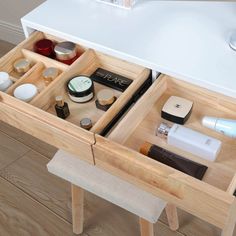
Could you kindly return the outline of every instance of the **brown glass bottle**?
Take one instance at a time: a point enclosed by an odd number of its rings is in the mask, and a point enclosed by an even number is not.
[[[70,114],[69,108],[67,103],[63,101],[63,100],[62,96],[58,96],[57,98],[56,96],[56,102],[55,109],[58,117],[63,118],[61,119],[66,119]]]

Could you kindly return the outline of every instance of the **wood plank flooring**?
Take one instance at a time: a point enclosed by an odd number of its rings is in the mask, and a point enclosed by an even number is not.
[[[63,180],[52,175],[47,172],[46,165],[50,160],[56,151],[54,147],[48,145],[4,123],[0,122],[0,236],[48,236],[68,236],[73,235],[71,224],[71,207],[70,184]],[[84,232],[81,236],[140,236],[139,232],[138,217],[120,208],[89,193],[85,194],[85,217]],[[159,221],[155,226],[155,236],[220,236],[220,230],[183,211],[179,210],[180,228],[177,232],[172,232],[168,227],[165,213],[163,213]],[[14,46],[0,40],[0,57]],[[236,236],[236,231],[233,235]]]

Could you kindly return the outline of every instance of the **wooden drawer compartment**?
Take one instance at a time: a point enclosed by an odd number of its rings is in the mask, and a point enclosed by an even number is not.
[[[236,187],[236,141],[206,128],[201,125],[201,118],[206,115],[236,119],[236,100],[178,80],[163,75],[158,79],[138,102],[134,106],[111,133],[107,138],[96,135],[96,143],[94,146],[95,164],[156,195],[170,202],[200,218],[221,228],[227,223],[231,210],[236,207],[235,197],[232,197]],[[156,136],[155,131],[158,125],[164,121],[161,117],[161,110],[164,104],[171,95],[179,96],[194,101],[194,106],[192,114],[185,126],[209,135],[221,140],[223,144],[222,149],[216,161],[212,162],[204,160],[198,157],[168,145],[165,139]],[[208,166],[208,169],[202,181],[201,181],[151,159],[139,153],[140,147],[145,141],[155,144],[194,161]]]
[[[94,133],[101,133],[113,124],[120,116],[120,111],[138,95],[137,92],[145,85],[151,83],[150,70],[144,68],[88,49],[78,46],[78,50],[83,54],[70,66],[38,54],[33,51],[33,46],[36,41],[43,38],[49,38],[57,42],[63,41],[52,36],[44,34],[40,32],[34,32],[31,37],[20,44],[0,60],[0,70],[8,72],[13,79],[14,83],[5,93],[0,92],[0,119],[5,122],[18,128],[50,144],[78,155],[81,158],[93,164],[94,162],[92,146],[95,142]],[[133,80],[132,84],[123,92],[114,90],[117,100],[108,111],[104,112],[96,108],[95,103],[96,97],[96,93],[103,88],[107,87],[94,81],[95,91],[95,95],[94,99],[87,103],[81,104],[72,102],[68,97],[66,90],[66,85],[69,79],[78,75],[85,75],[89,76],[98,68],[102,68],[121,75]],[[32,83],[36,85],[39,91],[38,95],[36,96],[28,103],[18,100],[12,96],[15,88],[23,83]],[[62,94],[69,105],[71,115],[65,120],[58,118],[54,109],[55,103],[55,97]],[[15,60],[22,57],[26,58],[31,61],[32,67],[28,72],[19,77],[14,71],[12,65]],[[58,68],[61,74],[48,85],[45,85],[42,75],[42,71],[46,68],[52,66]],[[89,131],[85,130],[80,127],[80,120],[88,116],[93,122],[93,128]]]

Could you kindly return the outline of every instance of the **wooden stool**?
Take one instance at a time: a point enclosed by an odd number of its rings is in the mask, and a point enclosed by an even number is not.
[[[178,220],[176,207],[172,205],[167,205],[167,203],[162,200],[143,190],[95,166],[89,164],[81,160],[77,157],[61,150],[59,150],[51,161],[47,165],[49,172],[50,172],[68,181],[72,184],[72,209],[73,231],[76,234],[81,234],[83,231],[83,220],[84,210],[83,206],[84,198],[84,189],[108,201],[139,216],[140,220],[140,228],[142,236],[154,236],[154,225],[158,220],[163,210],[166,208],[167,217],[169,222],[170,227],[173,231],[178,229]]]

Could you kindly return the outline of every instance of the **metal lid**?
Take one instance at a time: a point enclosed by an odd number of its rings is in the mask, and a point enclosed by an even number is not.
[[[116,98],[115,99],[114,92],[110,89],[102,89],[102,90],[98,92],[97,97],[98,101],[102,106],[109,105],[113,104]]]
[[[85,118],[80,121],[80,126],[85,129],[88,130],[92,128],[92,123],[91,119],[87,118]]]
[[[24,58],[23,58],[16,60],[14,63],[14,68],[16,72],[21,73],[25,73],[31,68],[31,64],[29,60]]]
[[[57,44],[54,49],[54,50],[56,54],[57,59],[60,60],[69,60],[75,58],[77,54],[77,51],[76,44],[75,44],[72,42],[71,42],[65,41],[67,42],[62,42]]]
[[[43,72],[43,76],[45,79],[49,79],[53,80],[58,76],[59,72],[59,71],[58,69],[53,67],[48,67],[50,68],[46,68]]]
[[[169,132],[171,128],[168,124],[164,123],[160,123],[162,124],[157,128],[156,133],[157,136],[167,138]]]
[[[62,107],[64,106],[64,103],[63,96],[56,96],[56,98],[55,98],[57,106]]]

